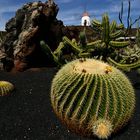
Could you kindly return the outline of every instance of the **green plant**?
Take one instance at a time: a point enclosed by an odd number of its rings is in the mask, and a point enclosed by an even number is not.
[[[79,37],[81,49],[82,47],[84,49],[86,47],[87,43],[86,31],[86,27],[83,28],[85,29],[81,32],[80,33]]]
[[[98,46],[103,46],[103,48],[102,53],[100,53],[97,54],[99,55],[98,57],[102,54],[103,56],[103,60],[104,60],[118,68],[126,71],[130,71],[132,69],[137,68],[140,66],[139,55],[139,47],[135,45],[132,48],[132,45],[130,41],[118,41],[117,38],[124,35],[123,27],[124,29],[123,24],[117,25],[118,24],[114,21],[110,24],[108,15],[107,14],[103,15],[102,22],[96,21],[98,20],[93,20],[92,24],[94,29],[97,28],[96,30],[100,31],[101,33],[101,39],[100,43],[103,44]],[[139,35],[139,30],[137,30],[137,43],[138,45],[138,40],[140,33]],[[121,53],[122,52],[124,53]]]
[[[120,50],[118,50],[116,51],[116,55],[114,59],[114,61],[112,58],[108,57],[108,62],[113,65],[120,69],[128,71],[132,70],[130,69],[139,68],[140,66],[140,30],[138,26],[136,34],[136,39],[135,43],[132,43],[128,46],[127,47]]]
[[[99,60],[82,58],[73,61],[67,64],[58,71],[52,82],[51,91],[51,101],[54,111],[58,117],[70,130],[85,136],[90,136],[95,135],[100,138],[107,138],[113,133],[114,133],[126,124],[130,119],[133,113],[135,105],[135,97],[134,90],[130,82],[126,76],[119,70],[114,67],[107,64]]]
[[[100,44],[97,45],[101,48],[102,48],[102,52],[101,55],[103,55],[103,58],[106,62],[106,58],[111,55],[114,51],[114,50],[118,49],[123,48],[129,45],[131,43],[128,41],[116,41],[117,38],[121,36],[123,36],[124,32],[122,29],[124,28],[123,24],[117,25],[116,21],[112,21],[112,23],[110,23],[109,16],[106,14],[104,14],[102,18],[102,22],[98,21],[94,19],[92,22],[92,26],[94,30],[95,28],[100,34]]]
[[[61,47],[61,50],[65,48],[70,47],[73,51],[76,57],[76,58],[85,57],[90,57],[97,58],[97,59],[101,58],[105,61],[107,61],[107,58],[110,56],[114,55],[115,50],[118,49],[124,48],[130,44],[130,42],[128,41],[116,41],[117,38],[123,35],[123,33],[124,33],[122,29],[124,28],[123,24],[117,25],[116,21],[112,21],[112,23],[109,22],[109,18],[107,14],[104,14],[102,18],[102,22],[96,21],[98,20],[93,20],[92,25],[93,29],[99,32],[100,32],[100,39],[93,42],[87,42],[86,34],[85,29],[87,28],[84,28],[84,31],[80,33],[79,39],[80,37],[80,43],[73,43],[73,41],[69,40],[66,36],[65,38],[64,36],[62,41],[64,45],[62,49]]]
[[[43,41],[40,41],[40,45],[42,50],[46,55],[47,57],[48,55],[48,57],[52,62],[53,63],[58,66],[61,66],[61,64],[59,60],[59,57],[54,54],[51,50],[49,46]]]
[[[122,64],[115,61],[109,57],[108,56],[108,61],[110,64],[115,66],[116,67],[125,71],[130,71],[131,69],[138,68],[140,67],[140,60],[138,60],[138,61],[131,64]]]
[[[62,38],[62,42],[59,43],[59,45],[55,51],[52,51],[48,45],[43,41],[40,42],[40,46],[42,50],[46,55],[47,56],[53,61],[55,65],[60,66],[74,59],[81,57],[89,57],[90,53],[89,52],[84,45],[86,45],[84,33],[83,31],[80,35],[81,40],[80,44],[77,43],[75,39],[70,40],[70,39],[65,36]],[[68,48],[68,54],[65,54],[64,51],[67,50]]]
[[[14,90],[14,85],[11,83],[7,81],[0,81],[0,96],[4,96],[10,93]]]
[[[117,25],[116,21],[112,21],[110,24],[109,18],[107,14],[104,14],[102,18],[102,22],[95,20],[92,21],[92,28],[100,34],[100,38],[97,40],[92,42],[88,42],[87,40],[86,33],[86,28],[80,33],[79,37],[80,41],[78,42],[74,39],[71,40],[65,36],[62,39],[57,49],[53,52],[47,47],[49,49],[43,49],[43,51],[47,51],[45,53],[57,64],[62,65],[77,58],[84,58],[82,57],[89,58],[93,58],[102,60],[111,64],[123,70],[129,71],[130,70],[134,68],[136,68],[140,66],[139,57],[139,52],[136,46],[136,44],[131,50],[131,46],[132,46],[130,41],[119,41],[118,39],[119,37],[124,35],[124,30],[123,32],[124,27],[123,24]],[[40,46],[40,47],[44,48],[46,44]],[[139,36],[139,29],[137,32],[137,36]],[[64,50],[68,50],[67,53],[68,51],[67,55]],[[122,53],[120,52],[124,52],[124,54]]]
[[[115,39],[123,35],[123,24],[117,25],[117,24],[114,20],[111,24],[109,21],[109,18],[107,14],[104,14],[102,18],[102,22],[96,21],[98,20],[93,20],[92,25],[93,29],[101,33],[100,35],[100,39],[93,42],[89,42],[89,44],[86,37],[86,28],[80,33],[79,38],[80,39],[79,43],[74,43],[66,37],[63,37],[62,43],[63,41],[64,45],[63,49],[64,48],[70,47],[75,52],[77,58],[82,57],[92,57],[101,58],[106,61],[108,56],[112,55],[113,54],[115,49],[118,49],[123,48],[129,45],[130,42],[129,41],[125,41],[119,42],[121,41],[116,41]]]

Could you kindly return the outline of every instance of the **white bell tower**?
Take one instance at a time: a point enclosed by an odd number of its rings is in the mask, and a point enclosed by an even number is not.
[[[90,26],[91,24],[90,17],[88,13],[89,12],[84,12],[82,16],[81,22],[81,26]]]

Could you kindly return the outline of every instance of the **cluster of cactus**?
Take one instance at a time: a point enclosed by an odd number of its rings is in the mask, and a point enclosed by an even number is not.
[[[94,48],[91,48],[91,43],[87,44],[85,30],[84,28],[84,31],[80,33],[79,37],[80,39],[79,43],[74,39],[70,40],[69,38],[65,36],[62,38],[62,42],[59,43],[59,45],[56,50],[52,51],[48,45],[43,41],[40,42],[40,45],[44,53],[46,53],[47,56],[58,66],[60,66],[68,62],[77,58],[85,57],[89,57],[93,56],[91,54],[94,50]],[[67,50],[68,54],[67,56],[67,54],[66,52],[65,54],[65,50]],[[96,45],[96,42],[95,43]]]
[[[42,40],[41,45],[41,46],[44,52],[54,61],[57,66],[60,66],[64,64],[77,58],[82,58],[82,57],[99,59],[109,63],[123,70],[127,70],[127,71],[140,66],[139,56],[138,47],[136,46],[131,49],[130,44],[131,46],[131,41],[118,41],[117,39],[122,36],[124,35],[124,26],[123,24],[117,25],[116,21],[112,21],[110,24],[109,16],[105,13],[102,18],[102,22],[95,20],[92,21],[92,28],[100,33],[100,39],[93,42],[88,42],[86,36],[86,28],[84,28],[83,32],[80,33],[79,38],[80,41],[78,42],[74,39],[71,40],[64,36],[58,47],[55,51],[52,52],[48,45],[43,42]],[[65,50],[68,50],[69,54],[65,56]],[[124,52],[128,56],[127,57],[123,54],[117,52]],[[140,31],[138,30],[137,32],[137,36],[140,36]],[[134,56],[134,55],[139,57],[131,57]],[[140,38],[138,37],[137,41]]]
[[[92,28],[96,30],[100,33],[100,43],[96,44],[98,45],[98,47],[102,48],[103,51],[102,52],[103,58],[105,59],[109,56],[117,49],[123,48],[127,47],[130,43],[129,41],[116,41],[116,39],[124,35],[124,31],[123,30],[124,26],[123,24],[117,25],[116,21],[112,21],[110,24],[109,16],[106,14],[104,14],[102,18],[102,22],[99,21],[95,19],[92,22]]]
[[[113,61],[111,58],[108,58],[108,61],[112,64],[121,69],[129,71],[134,68],[139,68],[140,66],[140,30],[138,27],[136,34],[136,39],[135,43],[133,43],[127,47],[120,50],[116,51],[116,55],[114,59]],[[116,62],[114,61],[115,59],[116,61]]]
[[[84,136],[96,136],[100,138],[108,138],[111,134],[116,132],[126,124],[131,118],[134,111],[135,105],[135,97],[134,90],[130,82],[126,76],[122,72],[116,68],[108,64],[98,60],[86,58],[80,58],[69,63],[62,67],[57,73],[54,78],[52,82],[51,91],[51,101],[54,111],[60,120],[67,126],[69,130],[80,134]]]
[[[140,47],[136,44],[133,45],[128,47],[124,49],[119,51],[118,54],[118,56],[115,56],[120,58],[117,58],[117,60],[120,59],[120,62],[119,63],[124,64],[128,63],[127,64],[136,62],[137,61],[140,59]]]

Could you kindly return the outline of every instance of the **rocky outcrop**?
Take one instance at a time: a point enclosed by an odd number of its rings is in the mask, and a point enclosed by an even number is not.
[[[5,28],[7,33],[5,38],[2,43],[0,47],[0,56],[1,68],[6,70],[9,71],[12,69],[14,69],[18,71],[22,71],[28,68],[34,67],[38,67],[53,66],[53,65],[50,61],[45,55],[42,51],[40,47],[40,41],[43,40],[49,45],[52,50],[56,49],[59,43],[64,35],[69,35],[68,30],[63,24],[63,22],[56,19],[57,14],[59,9],[57,5],[51,0],[46,1],[48,2],[43,3],[39,1],[39,2],[28,3],[24,5],[19,9],[17,11],[15,15],[15,17],[11,18],[7,23]]]

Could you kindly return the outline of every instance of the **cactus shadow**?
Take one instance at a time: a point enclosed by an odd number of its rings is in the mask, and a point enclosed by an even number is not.
[[[131,121],[129,121],[123,128],[119,130],[115,133],[112,134],[111,137],[108,138],[108,140],[112,140],[116,138],[117,137],[119,137],[128,131],[130,127],[131,123]]]
[[[16,91],[15,93],[16,89],[14,89],[11,93],[4,96],[0,96],[0,108],[1,108],[6,105],[4,104],[7,103],[8,105],[8,103],[11,99],[15,98],[16,94],[15,95]]]

